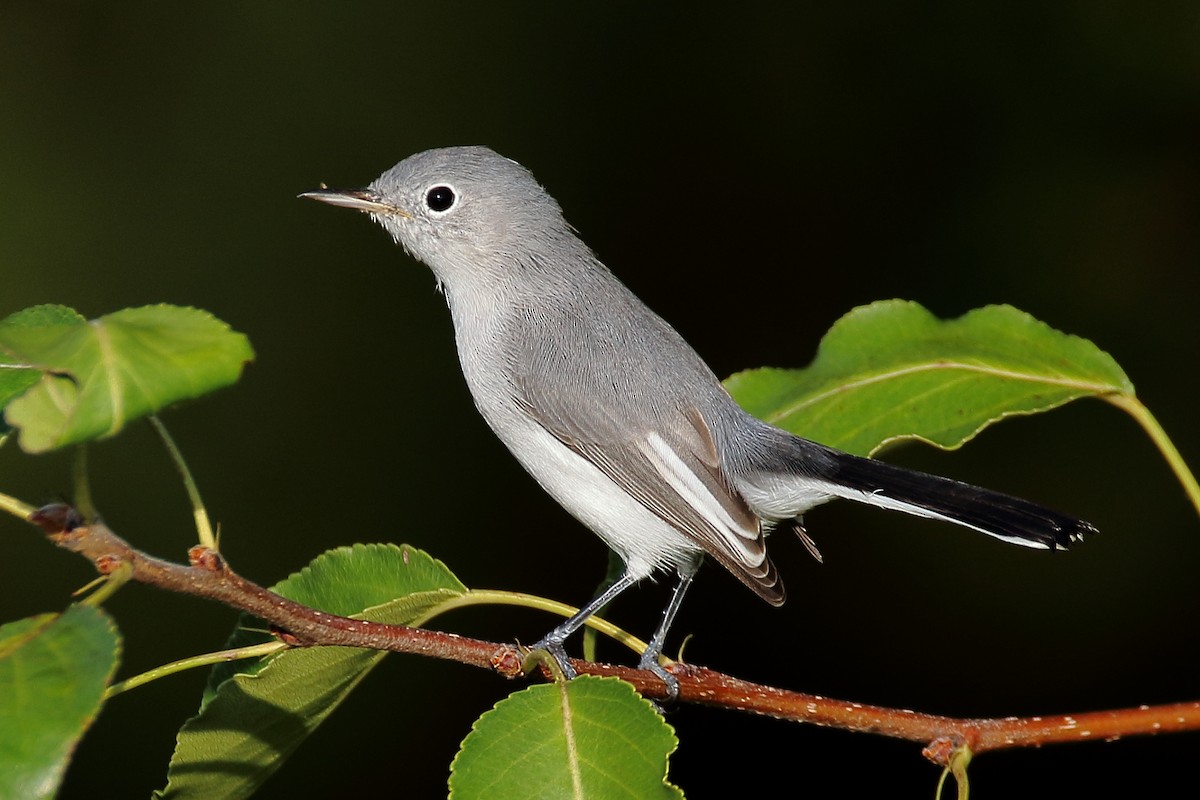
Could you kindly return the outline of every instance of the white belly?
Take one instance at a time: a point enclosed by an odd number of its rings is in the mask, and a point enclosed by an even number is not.
[[[656,569],[674,568],[692,561],[702,552],[701,548],[644,507],[587,460],[567,447],[519,410],[514,409],[498,415],[484,412],[485,419],[524,467],[553,498],[622,557],[632,575],[639,578],[645,577]]]

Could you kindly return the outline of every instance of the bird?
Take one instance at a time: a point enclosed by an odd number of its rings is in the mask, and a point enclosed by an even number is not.
[[[462,373],[480,415],[518,461],[553,499],[617,553],[624,565],[622,575],[530,648],[549,652],[566,678],[575,677],[564,643],[591,616],[635,583],[661,572],[676,574],[675,590],[637,666],[654,672],[665,684],[668,697],[678,696],[678,680],[659,663],[670,626],[705,556],[717,562],[767,603],[778,606],[786,600],[783,583],[765,545],[768,532],[790,528],[820,558],[801,520],[814,506],[839,498],[955,524],[1020,546],[1061,550],[1097,531],[1090,523],[1002,493],[839,451],[768,424],[740,408],[696,351],[609,270],[567,222],[560,206],[525,167],[481,145],[426,150],[404,159],[364,188],[343,190],[322,187],[299,196],[367,213],[414,259],[429,267],[449,306]]]

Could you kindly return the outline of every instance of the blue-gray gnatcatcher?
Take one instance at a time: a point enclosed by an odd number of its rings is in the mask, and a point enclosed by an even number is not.
[[[657,662],[672,620],[705,553],[769,603],[782,605],[785,591],[765,547],[765,533],[781,524],[794,529],[816,555],[799,519],[809,508],[838,497],[957,524],[1011,543],[1059,550],[1096,529],[1088,523],[1011,496],[847,454],[793,435],[750,416],[731,399],[716,377],[682,337],[615,278],[564,220],[560,207],[524,167],[483,147],[455,147],[414,154],[359,191],[317,190],[301,196],[367,212],[412,256],[430,266],[451,309],[462,369],[478,409],[492,429],[547,492],[620,555],[626,566],[622,577],[534,646],[548,650],[571,677],[563,642],[598,609],[655,570],[675,570],[680,582],[639,665],[656,672],[674,693],[678,684]]]

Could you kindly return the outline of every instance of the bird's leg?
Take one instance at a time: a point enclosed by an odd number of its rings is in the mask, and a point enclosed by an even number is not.
[[[667,690],[666,703],[672,703],[677,699],[679,692],[678,680],[658,662],[669,630],[680,607],[683,599],[701,563],[701,558],[695,558],[688,564],[679,568],[679,581],[664,611],[661,623],[639,661],[639,668],[651,671],[665,683]]]
[[[564,645],[565,640],[580,628],[590,617],[638,580],[627,572],[582,608],[532,645],[530,650],[544,650],[552,656],[567,679],[575,678],[576,674],[567,657]]]

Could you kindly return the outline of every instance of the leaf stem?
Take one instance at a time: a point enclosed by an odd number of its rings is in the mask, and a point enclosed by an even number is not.
[[[1149,409],[1133,394],[1120,394],[1105,395],[1103,399],[1132,416],[1152,440],[1182,485],[1194,508],[1200,515],[1200,484],[1169,437]]]
[[[182,479],[192,506],[195,523],[200,545],[215,551],[218,547],[208,515],[197,486],[180,450],[159,418],[152,414],[148,419],[159,435]]]
[[[423,615],[412,620],[410,625],[415,628],[421,628],[434,618],[454,609],[479,605],[508,605],[540,610],[567,618],[579,611],[575,607],[535,595],[501,590],[472,590],[448,599],[434,606]],[[589,627],[606,635],[640,655],[649,646],[645,642],[615,625],[597,616],[592,616],[584,623]]]
[[[72,463],[72,471],[74,490],[74,505],[85,519],[94,519],[97,515],[91,492],[88,467],[88,453],[86,444],[80,444],[74,450],[74,457]]]
[[[967,769],[972,757],[972,751],[965,745],[956,749],[950,759],[948,769],[956,780],[957,788],[957,800],[969,800],[969,782]]]
[[[281,641],[272,641],[255,645],[198,655],[162,665],[122,681],[113,684],[105,691],[105,700],[109,700],[117,695],[158,679],[190,669],[238,660],[265,656],[289,648]]]
[[[28,521],[30,516],[38,509],[6,494],[0,493],[0,510],[8,513],[25,521]]]
[[[120,562],[115,570],[105,575],[100,579],[101,583],[98,589],[80,602],[84,605],[99,607],[134,577],[134,568],[126,562]],[[75,593],[76,595],[84,593],[91,588],[92,583]]]

